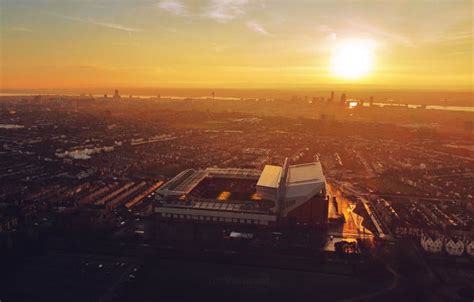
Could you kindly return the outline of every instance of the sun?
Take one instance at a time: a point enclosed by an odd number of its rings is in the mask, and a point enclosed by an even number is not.
[[[352,39],[348,40],[344,40],[337,44],[332,53],[331,62],[331,69],[333,74],[338,77],[351,80],[359,79],[367,75],[373,69],[374,55],[374,43],[372,40],[358,39]]]

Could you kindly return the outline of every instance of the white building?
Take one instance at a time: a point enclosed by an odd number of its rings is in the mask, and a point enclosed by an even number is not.
[[[448,254],[451,255],[456,256],[460,256],[463,254],[464,250],[464,242],[461,240],[456,240],[451,238],[445,242],[445,249]]]
[[[465,248],[466,252],[469,256],[474,257],[474,241],[468,241],[467,243],[466,241]]]
[[[437,238],[433,239],[429,236],[425,235],[423,235],[420,242],[422,247],[426,252],[433,253],[439,253],[442,251],[443,247],[443,241],[441,238]]]

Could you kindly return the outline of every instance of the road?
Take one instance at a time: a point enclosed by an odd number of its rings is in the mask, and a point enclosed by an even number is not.
[[[355,221],[351,205],[351,201],[343,197],[340,191],[330,184],[327,184],[327,192],[330,198],[328,209],[328,217],[333,219],[338,218],[342,214],[344,217],[344,222],[339,230],[334,228],[335,227],[330,227],[329,231],[329,235],[345,239],[372,239],[374,235],[365,231],[365,232],[358,227],[358,223]],[[336,197],[337,203],[337,211],[334,206],[332,200],[333,197]]]
[[[359,191],[354,188],[351,184],[347,183],[337,183],[334,185],[340,187],[344,191],[357,196],[364,206],[378,232],[378,237],[386,239],[390,239],[391,235],[385,229],[381,222],[378,218],[376,213],[373,212],[370,206],[369,207],[370,201],[366,198],[367,194]],[[349,218],[354,222],[352,215],[349,215],[352,209],[347,207],[350,202],[345,202],[338,190],[336,191],[336,195],[338,199],[338,205],[339,203],[339,196],[341,196],[341,210],[345,217],[347,223],[348,219],[347,215],[352,217]],[[345,224],[343,232],[354,233],[354,227],[350,222]],[[331,192],[330,197],[334,190],[331,186],[327,186],[330,187]],[[355,230],[359,231],[355,222]]]

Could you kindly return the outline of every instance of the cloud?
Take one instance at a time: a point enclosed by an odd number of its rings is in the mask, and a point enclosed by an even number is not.
[[[424,40],[425,42],[444,43],[460,43],[464,42],[471,43],[474,36],[472,31],[457,31],[459,32],[445,33],[436,33],[430,37],[425,38]]]
[[[391,43],[395,43],[410,47],[415,47],[415,44],[410,37],[404,34],[393,31],[386,30],[382,26],[378,25],[376,26],[371,24],[365,23],[360,20],[349,20],[348,22],[351,27],[360,31],[365,32],[378,38],[379,39],[386,40]]]
[[[134,32],[138,32],[142,31],[142,29],[134,28],[115,23],[98,21],[90,18],[85,19],[85,18],[76,17],[70,16],[54,13],[47,13],[49,14],[59,18],[76,22],[78,22],[90,24],[106,28],[111,29],[123,31],[130,33]]]
[[[102,22],[96,21],[89,19],[86,20],[83,21],[99,26],[101,26],[107,28],[124,31],[127,32],[138,32],[143,30],[135,28],[129,27],[114,23]]]
[[[225,23],[233,20],[242,16],[246,14],[244,7],[248,1],[246,0],[211,0],[209,5],[205,9],[204,16],[211,19],[221,23]]]
[[[165,11],[174,15],[180,16],[184,16],[188,15],[188,9],[181,1],[177,0],[163,0],[159,2],[158,2],[157,6],[161,9]]]
[[[11,31],[20,32],[30,33],[34,31],[33,30],[29,28],[18,26],[14,26],[10,28]]]
[[[269,36],[270,34],[262,25],[255,21],[247,21],[246,24],[247,27],[253,31],[260,34]]]

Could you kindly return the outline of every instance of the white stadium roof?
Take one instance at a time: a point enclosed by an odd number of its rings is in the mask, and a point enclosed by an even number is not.
[[[263,170],[257,183],[257,186],[263,187],[278,188],[279,184],[282,174],[283,169],[280,166],[266,165]]]
[[[324,181],[324,177],[321,165],[319,162],[314,162],[310,163],[296,165],[292,165],[289,167],[287,183],[288,185],[301,183],[314,182],[319,182]]]
[[[296,201],[306,200],[319,193],[325,186],[325,179],[320,162],[314,162],[289,166],[285,169],[279,166],[266,165],[257,183],[257,192],[264,195],[265,198],[278,199],[278,190],[283,189],[282,193],[284,194],[282,197],[287,200],[298,200]],[[280,180],[285,181],[284,187],[280,188]],[[269,188],[273,191],[268,191]]]
[[[314,162],[310,163],[290,166],[288,172],[288,176],[286,186],[286,190],[285,199],[307,199],[321,191],[325,186],[325,179],[320,162]]]

